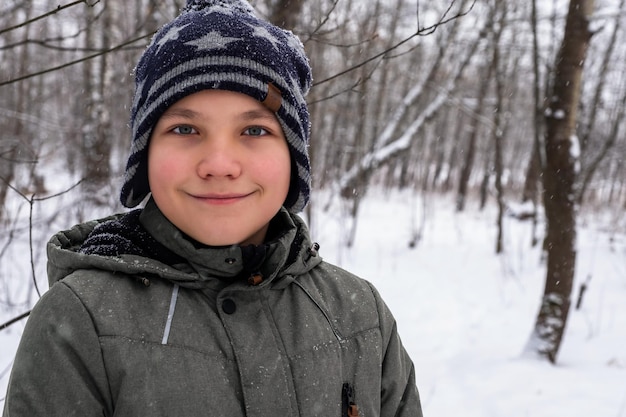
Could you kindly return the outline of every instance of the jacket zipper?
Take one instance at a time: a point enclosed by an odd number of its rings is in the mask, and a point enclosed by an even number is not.
[[[323,315],[328,323],[336,338],[339,342],[343,342],[344,340],[342,336],[331,320],[327,313],[316,300],[315,298],[311,296],[311,295],[307,289],[303,287],[303,285],[296,280],[294,282],[308,297],[317,307]]]

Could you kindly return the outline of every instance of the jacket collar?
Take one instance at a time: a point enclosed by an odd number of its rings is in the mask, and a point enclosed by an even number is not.
[[[107,222],[118,222],[130,213],[114,215],[110,217],[77,225],[68,230],[62,231],[53,236],[47,244],[48,260],[48,278],[50,286],[77,270],[95,269],[119,273],[135,277],[159,277],[188,288],[221,288],[227,284],[249,286],[246,280],[236,280],[246,272],[244,249],[237,245],[222,247],[209,247],[200,245],[182,234],[160,211],[154,202],[149,201],[139,216],[139,221],[145,230],[167,249],[186,261],[172,264],[168,260],[132,253],[112,255],[81,253],[80,249],[86,239],[90,237],[96,228]],[[259,268],[264,277],[259,286],[271,285],[274,289],[282,287],[320,263],[322,259],[309,249],[312,245],[306,224],[296,215],[282,208],[272,221],[274,239],[266,243],[265,260]]]
[[[271,281],[284,266],[288,259],[298,230],[296,225],[286,210],[282,209],[272,221],[271,229],[276,233],[276,238],[256,248],[250,246],[244,249],[239,245],[235,245],[218,247],[201,244],[183,233],[164,216],[151,198],[140,215],[139,220],[143,227],[161,244],[180,257],[185,259],[187,264],[198,276],[201,281],[210,280],[216,278],[227,281],[242,278],[247,279],[251,273],[259,272],[264,276],[263,282]],[[254,265],[251,259],[262,252],[264,260],[260,266]],[[177,268],[185,268],[181,264]]]

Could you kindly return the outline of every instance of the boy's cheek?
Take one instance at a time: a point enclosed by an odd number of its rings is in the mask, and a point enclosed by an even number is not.
[[[172,182],[181,175],[181,163],[176,161],[175,158],[165,157],[162,155],[156,155],[148,160],[148,179],[151,188],[155,187],[162,187],[167,184]]]

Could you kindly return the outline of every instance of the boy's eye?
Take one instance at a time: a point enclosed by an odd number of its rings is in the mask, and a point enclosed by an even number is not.
[[[192,127],[188,125],[182,125],[175,127],[172,131],[177,134],[184,135],[188,135],[196,133],[196,130]]]
[[[256,136],[262,136],[268,134],[267,130],[261,127],[257,126],[252,126],[254,127],[247,128],[244,132],[245,135]]]

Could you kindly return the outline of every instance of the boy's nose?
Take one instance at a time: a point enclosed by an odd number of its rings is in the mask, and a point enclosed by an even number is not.
[[[236,178],[241,174],[242,168],[240,157],[236,147],[227,141],[208,141],[207,145],[202,148],[200,158],[197,167],[197,172],[199,176],[203,178],[216,177],[227,177]]]

